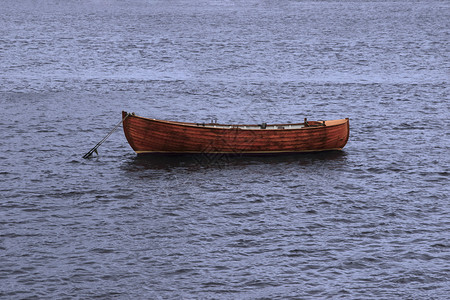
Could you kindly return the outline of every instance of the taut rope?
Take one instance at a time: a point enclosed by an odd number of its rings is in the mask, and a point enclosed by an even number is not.
[[[130,114],[126,113],[128,114],[117,124],[115,126],[103,139],[99,142],[87,153],[82,157],[86,159],[88,158],[95,152],[98,156],[98,153],[97,148],[114,132],[125,120]]]

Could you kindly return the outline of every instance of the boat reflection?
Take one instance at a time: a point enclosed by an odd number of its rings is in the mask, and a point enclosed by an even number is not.
[[[328,161],[333,162],[342,162],[346,160],[347,153],[342,150],[340,151],[330,151],[292,154],[278,155],[261,155],[257,156],[220,154],[216,154],[208,153],[192,155],[165,155],[161,154],[155,155],[139,155],[134,157],[127,161],[126,165],[126,169],[153,169],[155,170],[162,169],[186,168],[191,169],[219,168],[233,168],[241,166],[256,165],[267,165],[290,164],[308,165],[318,163],[323,163]]]

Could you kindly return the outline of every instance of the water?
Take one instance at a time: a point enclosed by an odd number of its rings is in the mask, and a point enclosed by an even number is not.
[[[0,10],[0,272],[0,298],[148,298],[302,299],[323,298],[369,299],[446,299],[450,293],[449,127],[450,9],[447,1],[124,1],[4,1]],[[121,109],[145,116],[200,123],[215,118],[222,122],[267,123],[350,117],[351,135],[345,151],[280,157],[231,158],[209,155],[192,158],[138,158],[127,144],[122,132],[116,132],[99,148],[100,156],[87,160],[81,159],[120,119]]]

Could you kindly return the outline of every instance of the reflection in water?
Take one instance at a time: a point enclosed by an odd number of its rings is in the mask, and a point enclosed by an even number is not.
[[[323,151],[325,152],[304,153],[275,155],[241,155],[213,154],[177,155],[164,155],[160,154],[152,155],[138,155],[127,161],[124,168],[131,171],[138,169],[152,169],[159,170],[167,169],[184,168],[193,170],[198,169],[212,168],[216,169],[232,167],[237,167],[251,165],[262,165],[294,164],[297,163],[303,165],[311,164],[317,162],[322,162],[329,161],[340,162],[345,161],[347,155],[345,151]]]

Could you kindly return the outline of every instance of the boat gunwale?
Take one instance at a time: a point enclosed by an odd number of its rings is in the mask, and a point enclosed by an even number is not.
[[[260,124],[230,124],[208,123],[198,123],[184,122],[163,120],[151,118],[144,117],[133,114],[129,114],[129,116],[146,120],[148,121],[177,126],[196,128],[210,129],[221,130],[245,130],[252,131],[269,130],[280,131],[287,130],[285,131],[300,130],[307,130],[320,129],[338,126],[340,126],[348,122],[350,118],[339,119],[335,120],[313,121],[309,122],[316,122],[320,123],[316,125],[304,126],[305,123],[293,123],[271,124],[266,124],[266,126],[275,128],[259,128]],[[331,121],[335,122],[342,121],[335,124],[327,125],[322,125],[321,122],[328,122]],[[277,127],[284,127],[287,126],[302,126],[304,127],[290,128],[276,128]],[[254,128],[241,128],[243,127],[256,127]]]

